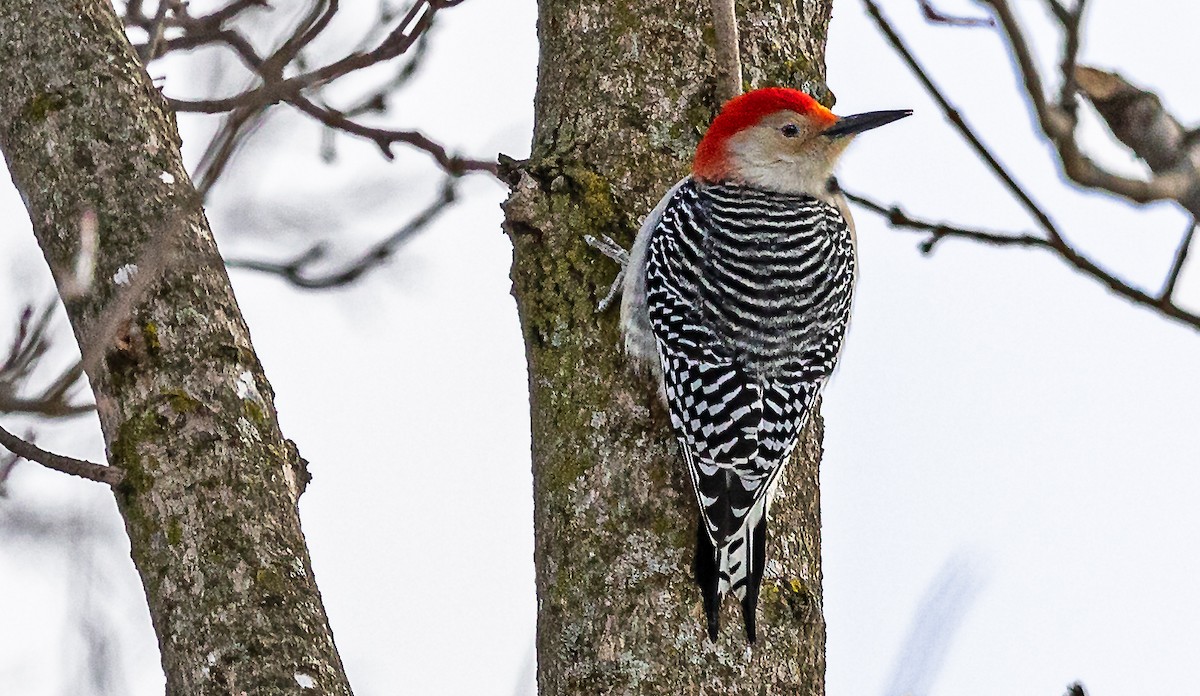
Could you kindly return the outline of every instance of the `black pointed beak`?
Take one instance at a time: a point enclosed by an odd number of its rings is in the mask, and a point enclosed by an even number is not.
[[[900,110],[878,111],[852,115],[841,118],[823,132],[823,135],[833,138],[839,138],[853,135],[888,124],[911,115],[913,110]]]

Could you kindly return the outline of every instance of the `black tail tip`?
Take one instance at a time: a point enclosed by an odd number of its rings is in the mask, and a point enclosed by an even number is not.
[[[747,595],[747,599],[742,602],[744,625],[748,643],[752,645],[756,643],[757,638],[756,627],[756,611],[757,597],[752,602]]]
[[[752,558],[752,565],[744,597],[741,603],[743,612],[743,616],[748,642],[753,645],[756,641],[756,612],[759,599],[765,563],[765,549],[767,537],[767,519],[765,514],[755,528],[753,537]]]
[[[720,596],[719,591],[719,577],[716,562],[716,552],[707,534],[703,518],[701,517],[697,529],[696,547],[693,568],[695,580],[701,591],[707,624],[707,633],[710,641],[715,642],[719,629]]]

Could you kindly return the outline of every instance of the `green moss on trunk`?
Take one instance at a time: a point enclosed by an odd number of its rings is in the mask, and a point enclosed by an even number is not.
[[[779,693],[818,696],[823,693],[824,627],[821,610],[817,468],[820,457],[820,419],[809,428],[776,506],[769,578],[761,603],[762,637],[753,652],[746,652],[738,616],[731,601],[720,640],[713,646],[704,640],[699,595],[690,578],[696,506],[653,383],[631,371],[621,350],[615,311],[598,316],[594,309],[618,270],[614,264],[584,244],[584,235],[606,235],[629,246],[643,215],[687,169],[695,144],[715,112],[709,2],[668,2],[654,7],[569,0],[542,0],[538,25],[542,44],[532,159],[509,168],[513,193],[506,206],[506,224],[514,245],[513,286],[525,335],[530,378],[534,468],[537,583],[539,598],[538,667],[542,694]],[[739,2],[747,84],[808,85],[820,93],[828,0],[809,3]]]
[[[206,221],[179,157],[179,135],[161,97],[136,59],[108,0],[5,0],[0,13],[0,146],[30,214],[35,234],[52,269],[71,268],[79,247],[79,217],[90,210],[99,222],[94,284],[88,293],[65,302],[73,330],[84,351],[90,350],[102,316],[126,288],[115,277],[156,264],[162,267],[90,377],[112,466],[125,470],[125,480],[115,491],[159,640],[168,694],[299,693],[298,672],[314,681],[312,693],[350,694],[313,576],[296,512],[296,501],[305,479],[302,460],[279,430],[271,389],[259,364]],[[161,263],[146,253],[160,247]]]

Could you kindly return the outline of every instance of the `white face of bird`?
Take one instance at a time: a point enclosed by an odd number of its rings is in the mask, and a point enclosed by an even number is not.
[[[809,95],[790,88],[771,87],[752,91],[734,98],[725,104],[698,145],[693,164],[693,176],[701,181],[713,183],[739,183],[783,193],[805,194],[825,199],[827,182],[839,157],[854,135],[910,115],[911,111],[879,111],[839,118]]]
[[[727,147],[734,176],[749,185],[787,193],[806,194],[825,199],[827,183],[841,154],[857,134],[907,116],[910,111],[889,111],[873,112],[838,118],[826,111],[806,114],[785,110],[766,115],[754,125],[744,128],[729,138]]]
[[[818,120],[792,111],[781,111],[763,117],[757,124],[744,128],[729,138],[727,148],[733,177],[748,185],[786,193],[806,194],[824,198],[826,185],[838,158],[853,137],[828,137],[823,134],[831,124],[827,119]]]

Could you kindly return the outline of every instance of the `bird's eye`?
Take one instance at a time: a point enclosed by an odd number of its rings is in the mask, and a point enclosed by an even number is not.
[[[792,138],[799,136],[799,128],[794,124],[788,124],[781,127],[781,132],[785,137]]]

